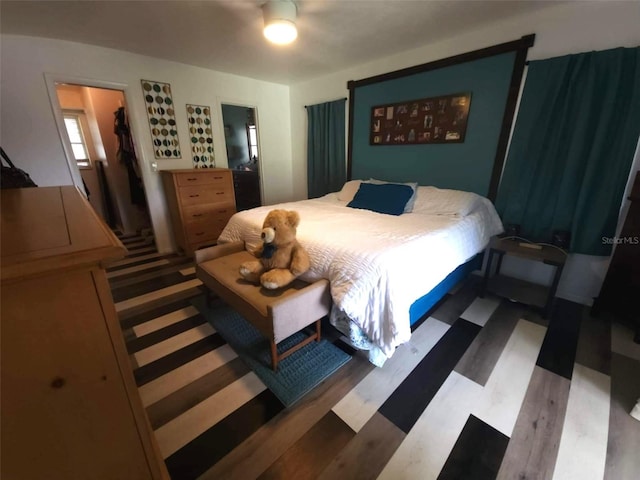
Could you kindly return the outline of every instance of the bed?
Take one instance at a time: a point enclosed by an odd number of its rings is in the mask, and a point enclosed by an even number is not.
[[[490,200],[473,193],[415,186],[412,211],[395,216],[347,206],[360,185],[360,181],[350,181],[340,191],[315,199],[261,207],[236,213],[230,220],[219,238],[218,243],[245,241],[247,248],[252,249],[260,245],[262,222],[270,209],[279,208],[299,211],[301,219],[297,234],[298,239],[311,255],[311,268],[301,279],[311,282],[323,277],[330,281],[333,304],[331,322],[348,336],[354,345],[369,350],[369,359],[378,366],[392,355],[397,346],[410,340],[411,324],[448,290],[441,291],[450,279],[465,274],[478,254],[483,251],[492,236],[502,232],[502,224]]]

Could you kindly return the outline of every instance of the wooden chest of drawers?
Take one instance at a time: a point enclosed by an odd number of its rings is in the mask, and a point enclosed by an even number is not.
[[[53,480],[89,479],[96,480],[157,480],[169,478],[138,393],[103,264],[124,256],[126,249],[93,210],[85,198],[72,186],[12,189],[1,191],[1,290],[0,314],[2,335],[1,370],[2,436],[0,478],[16,480],[48,479]]]
[[[192,255],[195,250],[201,247],[214,244],[230,218],[236,211],[232,174],[230,170],[224,169],[204,169],[200,170],[169,170],[161,171],[167,202],[170,212],[176,243],[186,254]]]

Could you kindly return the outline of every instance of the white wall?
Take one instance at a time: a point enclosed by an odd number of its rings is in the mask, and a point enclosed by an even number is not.
[[[256,106],[260,128],[261,161],[263,168],[264,202],[270,204],[290,200],[293,195],[289,93],[287,86],[237,76],[120,51],[71,42],[3,34],[1,38],[0,142],[16,165],[30,173],[39,186],[66,185],[73,183],[56,126],[45,82],[44,72],[66,79],[72,78],[112,82],[124,85],[131,126],[135,139],[157,244],[161,252],[172,251],[174,247],[169,219],[159,174],[152,170],[151,163],[156,161],[159,169],[192,168],[185,103],[211,105],[216,161],[219,167],[227,166],[220,106],[220,100]],[[155,160],[141,86],[141,78],[171,83],[183,159],[175,160]]]
[[[291,86],[291,113],[294,198],[299,199],[307,198],[306,159],[306,135],[307,121],[304,106],[348,96],[347,81],[354,80],[440,59],[489,46],[517,39],[524,35],[536,33],[535,45],[529,50],[528,59],[542,59],[560,55],[612,48],[621,46],[634,47],[640,45],[640,8],[637,2],[617,2],[611,1],[591,2],[581,1],[556,6],[537,12],[498,22],[493,25],[422,47],[305,82]],[[608,258],[571,255],[558,290],[558,296],[588,304],[598,293],[608,265]],[[542,283],[550,283],[552,273],[546,266],[504,260],[505,271],[517,276]]]

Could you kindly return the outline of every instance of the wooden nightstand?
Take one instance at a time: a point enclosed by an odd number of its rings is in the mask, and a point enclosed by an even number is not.
[[[534,249],[520,245],[521,241],[516,239],[493,237],[488,247],[489,255],[481,292],[481,297],[488,291],[500,296],[542,309],[544,318],[547,318],[550,313],[558,285],[566,259],[566,254],[557,248],[543,245],[541,249]],[[556,267],[553,281],[551,286],[547,287],[507,276],[499,275],[504,255],[515,256],[539,262]],[[494,254],[498,254],[498,259],[495,276],[491,276],[492,263]]]

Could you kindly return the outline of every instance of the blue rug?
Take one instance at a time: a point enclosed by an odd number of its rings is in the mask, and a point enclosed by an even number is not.
[[[203,297],[197,297],[191,301],[197,309],[220,334],[244,361],[285,406],[291,406],[311,390],[349,361],[352,357],[328,341],[312,342],[279,362],[278,371],[274,372],[271,367],[270,344],[260,332],[234,310],[226,306],[215,306],[209,310]],[[279,354],[307,337],[306,333],[298,332],[277,345]]]

